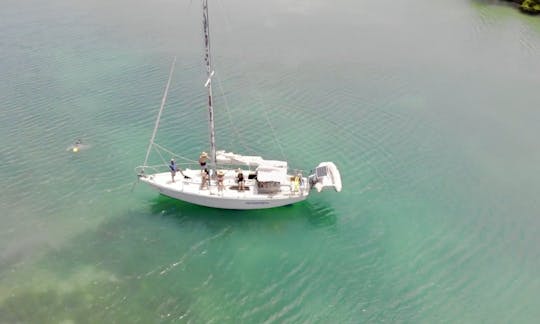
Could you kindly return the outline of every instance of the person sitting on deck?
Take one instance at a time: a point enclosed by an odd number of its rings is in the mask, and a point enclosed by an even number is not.
[[[241,169],[237,169],[237,174],[238,190],[240,191],[244,191],[245,189],[245,181],[244,176]]]

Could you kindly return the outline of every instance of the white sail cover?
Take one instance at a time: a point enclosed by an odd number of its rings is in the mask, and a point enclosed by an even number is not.
[[[287,176],[286,169],[273,167],[269,166],[259,166],[257,169],[257,180],[261,182],[277,182],[281,183],[286,181],[285,180]]]
[[[283,169],[286,173],[287,167],[287,161],[271,160],[265,160],[260,156],[245,156],[237,154],[230,152],[226,152],[221,150],[216,152],[216,159],[218,164],[227,165],[225,164],[236,165],[246,165],[252,167],[257,167],[261,166],[278,168]]]

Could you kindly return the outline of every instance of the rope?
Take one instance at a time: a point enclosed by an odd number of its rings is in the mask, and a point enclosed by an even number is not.
[[[225,108],[230,126],[234,135],[238,140],[243,149],[248,153],[258,154],[261,152],[258,152],[249,146],[244,140],[244,137],[240,133],[233,121],[231,112],[230,111],[227,98],[223,89],[221,81],[219,77],[216,72],[216,78],[218,82],[219,90],[220,90],[225,104]],[[285,155],[281,144],[277,138],[275,130],[273,126],[270,121],[266,111],[264,111],[265,118],[267,122],[270,127],[274,141],[277,145],[279,149],[283,159],[285,159]],[[224,14],[225,21],[227,29],[229,32],[232,30],[228,15],[221,1],[217,1]],[[216,67],[216,60],[214,57],[214,70],[218,70]],[[245,57],[245,54],[242,50],[242,53]]]
[[[159,155],[161,159],[164,164],[167,164],[166,160],[164,158],[159,150],[158,151],[154,145],[154,149],[158,155]]]
[[[225,108],[228,118],[231,127],[234,134],[238,139],[243,148],[248,152],[253,152],[253,150],[249,148],[243,139],[243,138],[236,127],[234,127],[234,125],[229,107],[227,98],[223,89],[221,81],[219,77],[220,76],[216,76],[221,93],[225,103]]]
[[[281,144],[276,135],[275,130],[268,116],[268,114],[265,108],[266,107],[263,107],[264,116],[271,130],[273,138],[279,149],[281,153],[283,160],[286,160],[285,154],[284,153],[283,148]],[[264,104],[263,102],[263,106],[264,106]]]
[[[217,1],[217,2],[222,10],[224,14],[223,17],[226,19],[224,19],[227,30],[229,32],[232,30],[230,20],[224,5],[223,5],[222,1]]]
[[[155,138],[159,124],[162,112],[164,108],[168,92],[172,78],[172,76],[175,66],[176,60],[176,56],[175,56],[170,70],[169,75],[168,81],[165,89],[160,108],[156,121],[155,125],[150,141],[145,158],[143,165],[147,164],[151,148]]]
[[[176,157],[183,159],[191,163],[198,163],[198,160],[193,160],[186,158],[171,151],[156,143],[154,143],[154,147],[155,146],[160,149],[173,156]]]

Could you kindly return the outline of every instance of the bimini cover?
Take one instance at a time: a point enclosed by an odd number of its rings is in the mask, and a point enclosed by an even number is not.
[[[282,183],[286,177],[287,176],[286,171],[286,169],[273,167],[261,166],[256,169],[257,173],[257,180],[260,182],[277,182]]]
[[[265,166],[285,169],[286,172],[287,168],[287,161],[269,160],[265,160],[260,156],[245,156],[221,150],[216,152],[216,159],[219,164],[244,165],[256,167],[259,166]]]

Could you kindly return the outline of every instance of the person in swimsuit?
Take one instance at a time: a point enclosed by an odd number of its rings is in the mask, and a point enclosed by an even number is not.
[[[209,187],[209,183],[210,179],[208,169],[204,169],[202,172],[201,177],[201,185],[200,189],[208,189]]]
[[[199,158],[199,162],[201,169],[201,171],[205,169],[206,167],[208,156],[209,155],[205,152],[202,152]]]
[[[221,192],[223,191],[224,187],[224,172],[221,170],[220,169],[217,173],[217,177],[218,191]]]

